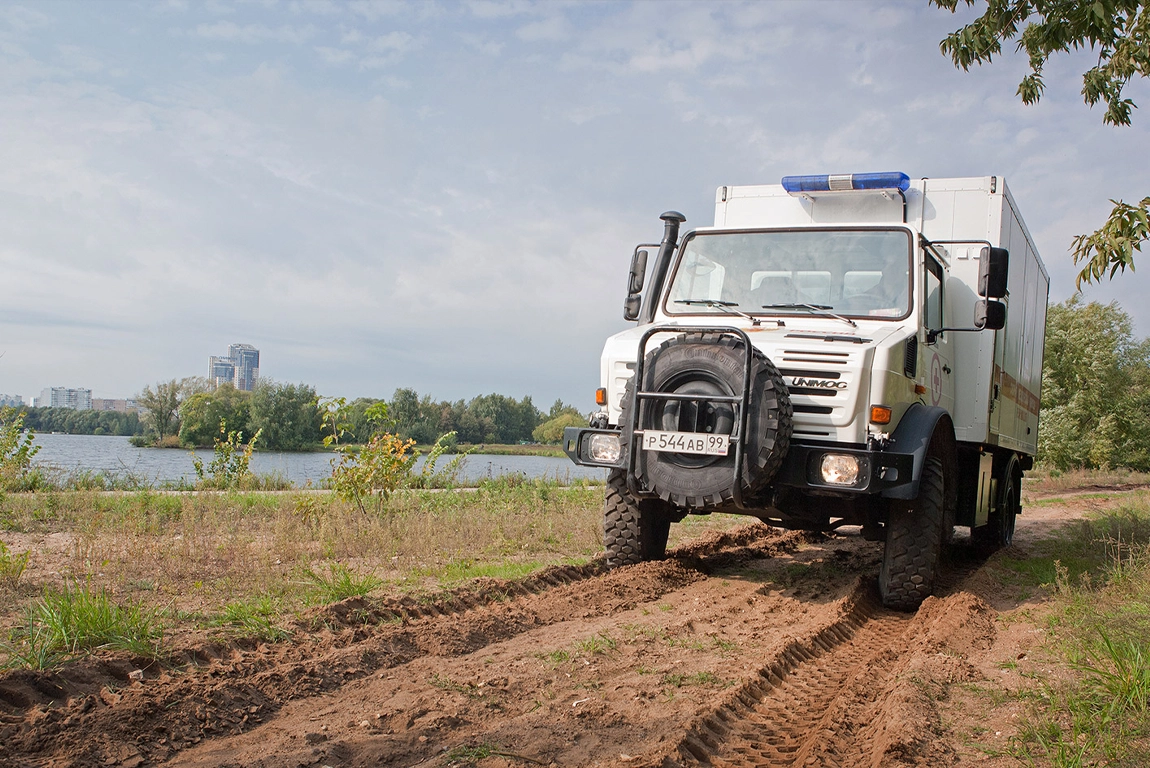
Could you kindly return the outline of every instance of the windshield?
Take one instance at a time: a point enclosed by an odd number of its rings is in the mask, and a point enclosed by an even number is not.
[[[664,310],[669,314],[730,314],[729,307],[751,314],[805,314],[884,318],[903,318],[910,310],[911,240],[907,230],[817,230],[750,232],[695,233],[686,241],[672,281]]]

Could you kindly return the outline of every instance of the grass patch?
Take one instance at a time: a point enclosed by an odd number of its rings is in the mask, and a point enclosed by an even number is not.
[[[571,655],[566,649],[558,649],[550,652],[542,653],[537,654],[537,657],[545,661],[553,666],[557,666],[571,660]]]
[[[1059,569],[1065,569],[1065,580],[1076,584],[1084,577],[1107,576],[1115,564],[1123,563],[1138,550],[1150,542],[1150,496],[1141,494],[1109,512],[1072,522],[1064,527],[1053,537],[1035,544],[1027,557],[1019,557],[1005,551],[997,562],[1017,577],[1016,582],[1030,586],[1055,586]]]
[[[617,648],[617,641],[605,633],[600,633],[579,641],[575,644],[577,649],[581,652],[587,655],[598,655],[613,651]]]
[[[1144,765],[1150,763],[1150,504],[1144,494],[1123,506],[1063,530],[1057,538],[1043,544],[1041,559],[1048,559],[1056,605],[1049,619],[1050,651],[1062,662],[1059,674],[1034,674],[1035,687],[1026,694],[1031,709],[1010,749],[1018,759],[1061,766],[1098,765]],[[1035,579],[1048,577],[1047,565],[1029,570]]]
[[[676,673],[668,673],[663,675],[660,681],[662,685],[678,688],[693,685],[718,685],[722,684],[722,680],[715,674],[707,671],[703,671],[694,674]]]
[[[106,590],[66,584],[63,589],[48,592],[26,610],[23,623],[11,632],[4,649],[8,658],[4,666],[44,669],[81,654],[103,649],[127,651],[148,658],[157,658],[161,651],[162,630],[154,612],[135,604],[123,605],[114,602]]]
[[[338,563],[330,563],[327,575],[321,571],[305,568],[303,573],[304,583],[308,591],[308,602],[315,604],[328,604],[338,602],[348,598],[364,596],[383,585],[383,580],[372,573],[357,577],[346,565]]]
[[[429,681],[431,685],[441,690],[452,692],[461,693],[469,698],[478,699],[483,698],[483,694],[479,691],[477,686],[469,683],[460,683],[445,676],[434,673]]]
[[[452,584],[476,578],[489,578],[507,580],[521,579],[546,566],[538,561],[514,562],[477,562],[471,559],[455,560],[441,568],[430,571],[428,575],[436,575],[443,583]]]
[[[475,765],[480,761],[490,757],[499,757],[517,760],[538,765],[544,765],[544,763],[533,758],[507,751],[495,743],[489,742],[484,742],[474,745],[460,745],[444,753],[444,759],[447,765]]]
[[[265,595],[251,600],[234,602],[225,606],[219,618],[213,623],[217,626],[229,628],[244,636],[253,637],[269,642],[278,642],[290,638],[291,632],[279,625],[280,613],[280,602],[274,597]]]
[[[1044,493],[1056,493],[1062,491],[1095,486],[1113,486],[1145,484],[1150,483],[1150,473],[1137,472],[1126,469],[1102,470],[1087,470],[1083,469],[1062,471],[1041,465],[1026,473],[1023,488],[1024,492]]]

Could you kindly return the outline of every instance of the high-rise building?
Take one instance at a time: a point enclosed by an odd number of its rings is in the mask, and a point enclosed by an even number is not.
[[[259,350],[248,344],[231,344],[228,349],[228,357],[210,356],[208,377],[215,388],[224,383],[232,383],[238,390],[251,391],[259,380]]]
[[[34,407],[70,408],[76,410],[92,410],[92,398],[90,389],[76,389],[61,387],[44,388],[39,397],[34,399]]]
[[[230,358],[234,361],[235,370],[233,383],[237,390],[249,391],[253,389],[259,378],[259,350],[248,344],[231,344],[228,350]]]
[[[16,395],[0,394],[0,407],[21,407],[25,405],[25,401],[21,395]]]
[[[209,361],[209,372],[208,377],[213,387],[218,387],[222,384],[226,383],[230,383],[234,382],[236,367],[234,362],[230,357],[210,356]]]

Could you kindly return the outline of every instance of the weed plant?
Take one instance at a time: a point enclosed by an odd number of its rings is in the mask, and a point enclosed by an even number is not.
[[[231,489],[250,486],[250,463],[253,452],[263,430],[258,430],[245,445],[243,441],[243,432],[234,430],[228,432],[226,419],[221,419],[219,425],[220,437],[214,438],[214,457],[205,470],[204,462],[193,453],[192,458],[194,469],[198,478],[197,487],[207,489]]]
[[[4,543],[0,540],[0,590],[14,590],[20,578],[26,569],[31,553],[27,550],[20,554],[12,554]]]

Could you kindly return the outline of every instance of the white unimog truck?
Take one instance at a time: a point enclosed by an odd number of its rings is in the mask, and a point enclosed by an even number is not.
[[[663,557],[670,525],[688,515],[721,511],[752,515],[775,526],[822,531],[861,524],[863,536],[886,540],[878,587],[887,606],[910,610],[932,593],[943,547],[957,525],[971,526],[973,539],[991,548],[1010,543],[1020,505],[1020,481],[1036,453],[1048,276],[1002,177],[911,180],[903,173],[784,177],[781,185],[722,187],[717,191],[715,225],[679,234],[682,214],[666,212],[663,241],[635,248],[623,316],[638,326],[609,338],[602,355],[601,407],[588,428],[567,428],[564,449],[577,464],[609,468],[604,527],[608,564],[625,564]],[[649,248],[657,254],[647,277]]]

